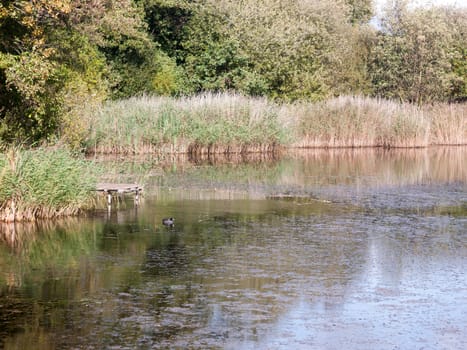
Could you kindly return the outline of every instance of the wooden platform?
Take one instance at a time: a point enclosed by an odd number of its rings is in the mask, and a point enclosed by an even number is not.
[[[105,193],[107,195],[107,199],[108,205],[111,205],[112,199],[113,194],[135,193],[135,204],[138,205],[139,203],[139,196],[143,189],[140,185],[136,184],[114,183],[98,183],[96,187],[96,191]]]

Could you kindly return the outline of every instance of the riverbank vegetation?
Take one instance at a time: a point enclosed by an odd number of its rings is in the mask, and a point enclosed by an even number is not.
[[[87,137],[83,141],[88,152],[97,153],[131,153],[135,154],[148,153],[237,153],[273,151],[275,146],[287,144],[287,130],[279,121],[279,110],[276,105],[263,98],[249,98],[235,94],[204,94],[191,97],[172,98],[168,97],[136,97],[105,104],[93,114],[93,121],[86,133]]]
[[[467,99],[467,10],[461,7],[435,6],[417,7],[409,0],[389,0],[377,18],[371,0],[301,1],[265,0],[258,1],[212,0],[73,0],[35,1],[9,0],[0,4],[0,141],[32,144],[44,140],[53,141],[58,139],[76,148],[83,148],[83,140],[103,139],[87,133],[87,126],[102,122],[102,113],[88,112],[97,108],[108,110],[120,104],[141,103],[132,96],[194,96],[208,92],[252,97],[254,101],[241,100],[244,105],[258,104],[258,98],[268,100],[267,104],[298,103],[297,111],[327,111],[312,121],[301,121],[303,129],[295,143],[302,145],[348,145],[372,144],[417,145],[435,143],[465,143],[465,133],[460,139],[450,133],[459,131],[457,125],[447,125],[446,114],[439,114],[439,119],[428,122],[425,113],[418,112],[417,107],[433,105],[432,111],[446,109],[456,111],[466,107],[444,107],[437,104],[459,104]],[[170,103],[175,110],[164,112],[167,117],[157,118],[163,129],[148,142],[145,138],[141,144],[155,146],[177,139],[170,149],[181,150],[188,148],[177,134],[193,138],[196,144],[232,142],[232,149],[238,149],[239,144],[256,144],[259,151],[264,148],[263,142],[277,142],[283,140],[276,129],[264,128],[268,135],[258,137],[257,133],[271,115],[260,116],[261,123],[246,129],[251,135],[229,131],[237,121],[226,124],[228,118],[215,126],[207,115],[199,120],[199,112],[189,114],[178,99]],[[339,96],[367,96],[363,99],[377,112],[382,108],[391,117],[375,116],[375,120],[352,118],[360,107],[360,99],[348,98],[333,100]],[[134,135],[126,134],[117,141],[100,143],[103,151],[117,151],[128,148]],[[381,136],[384,128],[399,125],[398,109],[412,118],[405,117],[398,134]],[[332,131],[327,124],[335,124],[341,117],[343,126]],[[350,107],[350,116],[340,107],[342,103]],[[346,127],[352,132],[336,140]],[[114,131],[114,120],[107,120],[109,130]],[[290,125],[294,120],[281,120],[281,125]],[[372,134],[360,136],[363,128]],[[227,131],[211,130],[216,127],[225,127]],[[204,134],[201,129],[207,125],[211,127]],[[327,116],[334,109],[338,114]],[[269,124],[277,122],[274,115]],[[174,111],[183,115],[174,117]],[[321,136],[317,130],[325,130]]]
[[[467,143],[467,104],[442,104],[419,106],[409,103],[401,103],[390,100],[361,97],[342,96],[313,104],[300,103],[293,106],[286,114],[294,116],[297,120],[293,147],[384,147],[388,148],[397,147],[426,147],[432,145],[459,145]]]
[[[340,147],[423,147],[442,144],[464,144],[467,140],[467,106],[446,104],[427,107],[419,107],[413,104],[373,98],[343,96],[316,103],[304,102],[278,103],[262,98],[247,97],[234,94],[203,94],[191,97],[173,98],[144,96],[106,103],[93,114],[93,122],[89,127],[82,142],[89,153],[122,153],[131,154],[154,153],[240,153],[274,151],[283,148]]]
[[[28,221],[40,218],[50,218],[76,214],[91,206],[94,195],[95,185],[97,181],[97,172],[90,162],[84,160],[64,148],[42,148],[30,150],[13,147],[0,154],[0,221],[10,222],[15,221]]]

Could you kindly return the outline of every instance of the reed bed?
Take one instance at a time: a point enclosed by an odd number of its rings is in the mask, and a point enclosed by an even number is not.
[[[423,147],[428,145],[430,130],[430,121],[426,114],[416,106],[408,104],[402,104],[386,100],[366,97],[342,96],[322,102],[313,104],[307,103],[299,103],[289,106],[285,112],[289,115],[289,119],[294,120],[295,141],[292,143],[292,147],[302,148],[321,147]]]
[[[367,147],[424,147],[434,144],[467,144],[466,104],[440,105],[421,108],[412,104],[359,96],[343,96],[316,103],[303,102],[278,104],[262,98],[253,98],[235,94],[217,94],[207,93],[197,96],[176,98],[144,96],[106,103],[95,112],[85,142],[87,152],[105,154],[119,153],[128,154],[243,154],[255,152],[262,153],[274,152],[284,147],[295,148]]]
[[[430,143],[437,145],[463,145],[467,144],[467,104],[462,104],[441,104],[425,107],[426,113],[430,116],[431,128]]]
[[[0,221],[8,222],[19,221],[28,221],[40,218],[49,218],[74,215],[91,206],[93,194],[97,180],[97,173],[94,167],[88,162],[72,154],[69,150],[62,148],[51,149],[43,148],[32,150],[26,150],[19,148],[10,148],[4,153],[0,155]]]
[[[96,113],[86,141],[86,150],[91,153],[129,153],[133,154],[154,153],[193,153],[198,154],[262,152],[272,151],[276,146],[285,142],[285,131],[280,125],[276,106],[265,99],[257,98],[249,98],[234,94],[204,94],[192,97],[175,98],[142,96],[119,101],[110,102],[104,105]]]

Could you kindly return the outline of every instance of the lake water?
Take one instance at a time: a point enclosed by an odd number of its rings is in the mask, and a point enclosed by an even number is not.
[[[324,150],[306,151],[270,158],[186,160],[165,159],[102,161],[113,181],[141,181],[145,188],[145,196],[137,209],[129,197],[114,206],[110,214],[104,209],[89,217],[0,227],[11,239],[0,242],[0,348],[9,349],[391,349],[467,349],[467,147],[411,150]],[[175,228],[166,228],[161,223],[162,217],[175,217]]]

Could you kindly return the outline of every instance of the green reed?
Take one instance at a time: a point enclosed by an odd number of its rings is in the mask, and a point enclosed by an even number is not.
[[[214,153],[270,150],[275,144],[284,144],[286,137],[278,118],[278,108],[272,103],[260,98],[250,98],[233,94],[205,94],[196,96],[175,99],[166,97],[136,97],[125,100],[110,102],[104,105],[96,113],[86,141],[86,148],[89,152],[102,153],[148,153],[152,152],[171,153]]]
[[[73,154],[65,148],[42,148],[29,150],[16,147],[11,147],[6,152],[0,155],[0,221],[16,221],[29,220],[76,214],[91,205],[93,194],[97,180],[97,172],[91,163]]]

